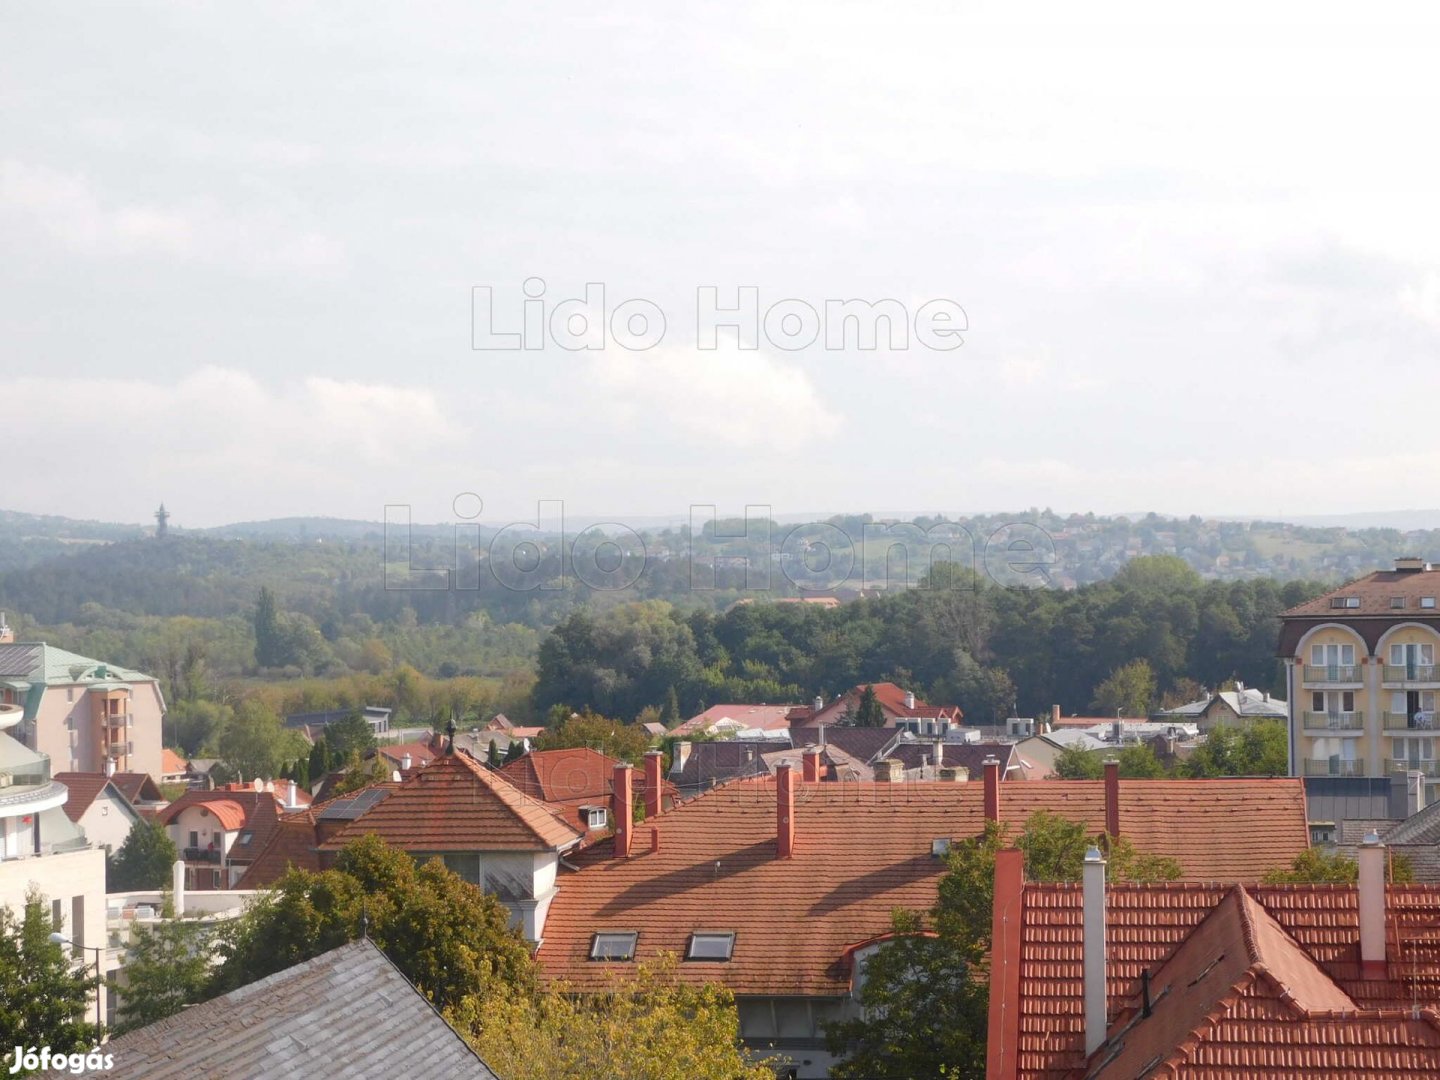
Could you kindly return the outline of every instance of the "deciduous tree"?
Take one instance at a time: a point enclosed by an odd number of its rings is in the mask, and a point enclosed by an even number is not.
[[[13,1047],[50,1047],[55,1054],[87,1051],[100,1041],[98,1026],[85,1021],[87,1010],[93,1010],[94,983],[87,965],[66,955],[66,947],[48,940],[51,933],[61,929],[53,923],[45,897],[32,889],[19,915],[8,905],[0,904],[0,1050],[7,1073],[13,1065]]]
[[[120,849],[107,859],[107,892],[157,890],[169,887],[172,879],[173,866],[179,857],[176,846],[162,826],[140,819],[133,825]]]

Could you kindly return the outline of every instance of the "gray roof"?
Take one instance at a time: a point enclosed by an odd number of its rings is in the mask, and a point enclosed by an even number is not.
[[[112,1080],[182,1078],[277,1078],[338,1076],[384,1080],[398,1076],[495,1080],[495,1075],[370,940],[361,939],[111,1041],[104,1050],[113,1055],[114,1068],[104,1074]]]

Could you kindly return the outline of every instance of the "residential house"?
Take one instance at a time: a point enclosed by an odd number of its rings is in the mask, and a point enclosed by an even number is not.
[[[428,1001],[369,939],[362,938],[219,997],[188,1007],[170,1017],[111,1040],[104,1048],[113,1063],[104,1075],[115,1080],[184,1080],[202,1073],[213,1080],[248,1080],[253,1077],[340,1076],[376,1080],[419,1074],[439,1080],[495,1080],[495,1074]]]
[[[81,829],[64,811],[70,790],[50,773],[50,758],[22,744],[11,735],[24,721],[25,710],[15,703],[0,704],[0,904],[20,913],[31,889],[37,889],[49,904],[53,924],[76,946],[104,948],[106,942],[105,851],[89,842]],[[100,1019],[108,1016],[104,992],[91,1018]],[[75,949],[76,958],[92,961],[95,954]],[[113,957],[105,956],[104,971],[113,967]]]
[[[682,737],[698,735],[723,735],[741,738],[750,737],[766,737],[773,732],[788,732],[790,727],[790,714],[797,706],[781,705],[719,704],[711,707],[679,724],[670,734]]]
[[[283,809],[297,810],[307,798],[293,781],[264,782],[257,779],[249,785],[236,783],[213,790],[191,790],[160,812],[155,820],[164,827],[179,850],[186,868],[186,889],[232,889],[266,845]]]
[[[179,754],[168,748],[163,748],[161,756],[161,774],[157,779],[162,783],[186,783],[189,766],[186,760]]]
[[[905,769],[906,779],[914,781],[980,779],[986,758],[993,758],[1000,762],[1000,776],[1002,780],[1026,779],[1025,764],[1013,743],[984,742],[980,743],[965,743],[939,739],[919,739],[906,732],[884,755],[885,759],[899,761]]]
[[[693,742],[686,740],[677,741],[672,748],[672,760],[668,778],[682,798],[690,798],[720,784],[734,779],[768,775],[771,771],[764,755],[791,750],[789,741],[781,739],[756,740],[730,740]]]
[[[1440,637],[1440,570],[1419,558],[1396,559],[1393,570],[1378,571],[1283,612],[1278,651],[1285,666],[1289,705],[1290,765],[1293,775],[1378,777],[1419,768],[1432,789],[1426,802],[1435,800],[1434,783],[1440,772],[1435,745],[1440,726],[1436,721],[1436,694],[1440,689],[1440,668],[1435,663]]]
[[[1237,726],[1259,720],[1288,720],[1289,712],[1287,703],[1264,692],[1238,684],[1236,690],[1211,693],[1195,701],[1170,709],[1158,711],[1152,718],[1158,722],[1179,721],[1196,725],[1202,734],[1207,734],[1217,726]]]
[[[167,803],[163,793],[154,779],[147,774],[116,772],[109,776],[109,780],[120,792],[129,804],[148,820],[153,820],[155,816]]]
[[[433,741],[416,741],[406,743],[378,746],[373,753],[384,762],[387,769],[394,771],[406,771],[412,768],[423,768],[439,754]]]
[[[556,750],[534,751],[504,765],[498,773],[525,795],[544,802],[567,816],[586,832],[587,838],[596,830],[606,828],[614,769],[619,760],[587,747],[578,747]],[[667,808],[679,801],[679,789],[668,780],[661,780],[662,798]],[[644,800],[648,776],[642,774],[635,780],[635,798]],[[658,768],[661,751],[652,751]]]
[[[867,687],[872,689],[885,719],[884,727],[904,727],[919,735],[941,735],[961,725],[964,713],[957,707],[933,706],[918,699],[912,691],[906,691],[892,681],[856,685],[826,705],[820,697],[811,706],[792,709],[791,728],[812,729],[839,724],[856,710]]]
[[[753,1047],[780,1056],[799,1079],[825,1076],[834,1060],[825,1046],[824,1023],[856,1013],[855,974],[867,955],[890,933],[892,909],[927,910],[947,867],[941,856],[953,841],[978,835],[990,819],[1018,829],[1035,810],[1046,809],[1132,840],[1140,850],[1179,859],[1187,877],[1206,881],[1251,880],[1290,861],[1308,846],[1302,786],[1298,780],[1121,781],[1113,769],[1104,780],[1001,783],[999,761],[986,763],[981,779],[965,783],[822,783],[804,779],[818,771],[819,747],[805,751],[802,770],[781,766],[774,776],[732,781],[637,824],[630,816],[628,768],[617,774],[612,812],[616,835],[579,853],[560,880],[536,955],[543,978],[584,992],[605,990],[614,976],[668,952],[682,958],[675,976],[686,983],[719,982],[736,994],[744,1040]],[[1246,843],[1229,839],[1243,826]]]
[[[371,834],[423,860],[436,855],[465,879],[497,895],[510,909],[514,921],[529,940],[538,940],[556,892],[556,879],[561,859],[581,846],[583,830],[556,809],[521,792],[502,776],[463,753],[447,752],[405,779],[386,796],[318,844],[322,866],[328,865],[347,842]]]
[[[1360,886],[1231,884],[1235,878],[1153,885],[1105,883],[1106,864],[1097,850],[1086,861],[1083,884],[1025,882],[1020,851],[1001,851],[996,867],[987,1072],[990,1080],[1058,1080],[1062,1077],[1303,1077],[1336,1080],[1440,1075],[1440,887],[1385,885],[1385,847],[1374,840],[1361,850]]]
[[[142,815],[130,802],[111,776],[103,774],[62,772],[54,774],[54,779],[65,785],[69,793],[63,809],[67,817],[78,826],[91,844],[102,848],[111,854],[117,852],[127,839],[133,826],[142,819]]]
[[[291,867],[314,872],[322,869],[318,846],[349,825],[385,798],[399,786],[398,782],[386,781],[300,809],[282,812],[268,833],[268,840],[256,850],[254,856],[235,885],[236,890],[250,890],[272,887]]]
[[[165,705],[158,681],[154,677],[59,649],[42,642],[22,643],[0,642],[0,704],[18,704],[24,711],[23,742],[37,752],[46,755],[58,771],[104,773],[109,762],[120,772],[144,772],[157,779],[163,775],[161,732]]]
[[[1058,729],[1045,734],[1037,734],[1021,739],[1015,744],[1017,752],[1030,778],[1049,779],[1056,777],[1055,766],[1060,754],[1067,749],[1079,749],[1087,752],[1106,749],[1109,745],[1088,732],[1076,729]]]

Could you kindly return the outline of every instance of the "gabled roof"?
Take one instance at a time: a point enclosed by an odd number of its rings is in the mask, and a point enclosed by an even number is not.
[[[379,1080],[415,1074],[418,1061],[426,1077],[495,1080],[493,1073],[369,939],[361,939],[113,1040],[104,1048],[113,1058],[113,1068],[105,1074],[118,1080],[187,1080],[199,1072],[218,1080],[263,1077],[340,1076]]]
[[[77,822],[107,787],[115,798],[122,802],[133,818],[139,816],[121,790],[112,782],[112,778],[100,773],[61,772],[53,774],[53,779],[65,785],[69,793],[63,810],[71,821]]]
[[[163,775],[183,775],[188,769],[188,765],[185,759],[169,748],[162,748],[162,754],[161,771]]]
[[[767,775],[769,770],[764,760],[764,754],[789,748],[782,740],[721,740],[710,742],[698,742],[691,745],[688,757],[681,762],[677,752],[676,762],[681,764],[679,769],[673,768],[668,777],[684,797],[689,798],[708,790],[717,785],[734,779]]]
[[[380,746],[376,748],[376,753],[385,759],[393,769],[400,769],[404,755],[410,754],[412,767],[423,767],[440,754],[433,749],[427,740],[407,743]]]
[[[900,738],[900,733],[894,728],[841,726],[833,725],[825,727],[824,745],[837,747],[845,753],[866,763],[872,762]],[[820,743],[819,733],[812,730],[799,729],[792,736],[798,746]]]
[[[613,769],[619,761],[589,747],[575,747],[566,749],[533,751],[503,765],[498,772],[520,791],[533,798],[552,803],[571,805],[608,798],[611,790]]]
[[[232,863],[245,863],[251,861],[265,849],[278,825],[280,813],[274,798],[258,800],[247,816],[244,827],[227,854],[227,860]]]
[[[984,782],[915,784],[861,783],[802,785],[795,798],[795,854],[786,860],[776,858],[776,782],[768,777],[728,783],[644,823],[644,832],[655,829],[660,849],[653,852],[644,834],[636,838],[630,859],[614,859],[612,841],[602,841],[578,857],[579,873],[563,875],[537,955],[546,979],[567,980],[580,989],[600,988],[615,966],[588,960],[592,934],[607,930],[639,930],[638,957],[647,961],[666,950],[683,956],[693,930],[735,930],[737,935],[732,960],[724,965],[684,963],[677,974],[683,981],[721,981],[736,994],[833,996],[848,993],[851,975],[843,960],[847,948],[890,930],[893,907],[924,911],[933,905],[945,864],[931,855],[934,840],[977,836],[984,827]],[[1119,781],[1120,832],[1143,851],[1177,858],[1188,875],[1205,880],[1248,880],[1289,862],[1309,844],[1300,781],[1279,780]],[[1093,834],[1105,828],[1105,781],[1032,781],[1001,785],[1000,819],[1015,828],[1041,808],[1083,821]]]
[[[497,774],[461,752],[438,757],[429,766],[410,775],[384,799],[321,845],[321,850],[337,850],[350,841],[372,833],[392,845],[408,851],[425,852],[491,850],[564,850],[579,842],[583,834],[540,801],[526,795]]]
[[[997,895],[1018,917],[1018,935],[1009,948],[992,954],[991,1075],[1033,1080],[1096,1076],[1104,1080],[1155,1075],[1196,1077],[1263,1076],[1372,1077],[1433,1074],[1440,1061],[1440,1030],[1431,1011],[1440,990],[1439,889],[1409,885],[1389,887],[1389,947],[1405,958],[1392,961],[1384,979],[1362,979],[1358,957],[1358,911],[1354,886],[1234,886],[1191,882],[1156,885],[1110,884],[1106,897],[1108,1039],[1086,1063],[1083,1023],[1083,891],[1078,884],[1024,884],[1013,897],[997,877]],[[1149,970],[1152,1016],[1143,1018],[1141,973]],[[1411,1016],[1417,1002],[1424,1014]]]
[[[1016,746],[1012,743],[985,742],[979,743],[959,743],[946,741],[942,746],[940,766],[946,768],[966,768],[971,778],[978,780],[981,776],[985,759],[992,756],[1000,762],[1002,779],[1008,777],[1010,765],[1019,765],[1019,761],[1015,760]],[[902,761],[908,770],[918,770],[924,767],[935,768],[936,749],[934,741],[922,739],[903,739],[883,756]]]
[[[164,802],[164,795],[152,777],[144,773],[124,773],[118,772],[109,778],[131,804],[147,802]]]

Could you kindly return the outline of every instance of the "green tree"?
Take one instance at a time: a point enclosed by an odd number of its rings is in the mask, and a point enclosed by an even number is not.
[[[392,778],[383,759],[377,753],[368,758],[362,757],[359,751],[353,751],[344,768],[344,775],[330,788],[329,795],[333,797],[350,793]]]
[[[314,743],[310,749],[308,757],[308,775],[313,781],[318,782],[333,768],[333,761],[330,754],[328,746],[322,734]]]
[[[505,764],[518,760],[526,754],[524,740],[512,739],[509,744],[506,753],[504,761]]]
[[[255,642],[255,661],[260,668],[271,668],[284,666],[286,662],[285,643],[276,599],[273,592],[267,587],[261,587],[253,617],[253,626]]]
[[[1184,772],[1193,777],[1286,775],[1288,771],[1288,735],[1285,723],[1280,720],[1262,720],[1248,723],[1242,726],[1216,726],[1184,763]]]
[[[210,957],[211,931],[205,924],[175,917],[173,906],[167,897],[160,922],[151,927],[137,927],[132,933],[125,951],[124,967],[125,983],[123,987],[111,981],[109,990],[120,998],[115,1033],[120,1034],[148,1025],[180,1011],[184,1006],[205,1000],[211,977]]]
[[[1358,882],[1358,862],[1341,851],[1308,848],[1296,856],[1288,868],[1272,871],[1262,879],[1268,884],[1317,884],[1321,883],[1352,884]],[[1393,883],[1410,883],[1415,880],[1413,865],[1406,855],[1391,853],[1388,862],[1388,878]]]
[[[921,917],[898,908],[892,915],[893,938],[863,961],[863,985],[859,997],[865,1015],[825,1026],[830,1053],[845,1057],[829,1074],[838,1080],[907,1080],[915,1077],[984,1078],[985,1070],[988,986],[977,974],[966,950],[940,936],[926,934]]]
[[[873,685],[866,685],[860,696],[854,713],[853,722],[856,726],[865,727],[883,727],[885,722],[885,716],[874,690]]]
[[[599,716],[588,711],[571,716],[558,726],[546,728],[537,739],[537,749],[546,750],[580,747],[590,747],[621,760],[638,763],[650,747],[652,740],[648,732],[637,726]]]
[[[107,859],[107,892],[159,890],[170,887],[174,863],[180,858],[176,846],[162,826],[143,819],[135,822],[119,850]]]
[[[501,767],[503,763],[503,759],[498,747],[497,740],[493,738],[489,741],[487,756],[487,764],[493,769],[497,769]]]
[[[639,1080],[773,1080],[775,1073],[765,1061],[752,1060],[740,1045],[738,1015],[731,992],[714,984],[694,986],[676,981],[673,957],[651,964],[639,964],[633,976],[619,979],[605,992],[574,995],[561,986],[536,996],[508,991],[485,1000],[467,998],[446,1017],[498,1074],[510,1080],[592,1080],[595,1076]]]
[[[377,742],[370,726],[359,709],[353,709],[342,718],[327,725],[324,734],[326,745],[336,756],[342,759],[348,758],[354,753],[363,753],[374,748]]]
[[[274,779],[284,761],[292,760],[303,752],[304,738],[299,732],[284,728],[278,715],[259,699],[249,697],[239,705],[231,722],[219,737],[219,757],[242,779]]]
[[[419,867],[408,854],[389,847],[373,835],[354,841],[338,855],[334,869],[316,873],[293,869],[221,933],[220,951],[223,958],[211,989],[217,993],[228,991],[323,953],[359,936],[365,921],[369,937],[439,1009],[449,1007],[472,995],[486,1002],[492,994],[509,988],[531,993],[535,978],[528,945],[510,925],[508,909],[494,896],[463,880],[436,858]]]
[[[668,730],[676,726],[682,721],[678,696],[673,683],[668,689],[665,707],[661,721]]]
[[[49,1047],[56,1053],[87,1051],[99,1042],[100,1030],[84,1018],[93,1007],[93,983],[88,966],[67,956],[63,945],[50,942],[49,935],[60,928],[52,922],[45,897],[33,889],[27,895],[22,912],[18,916],[9,905],[0,904],[0,1041],[7,1074],[13,1065],[14,1046]]]
[[[1089,751],[1077,746],[1068,746],[1055,756],[1053,771],[1057,778],[1069,780],[1095,780],[1103,777],[1103,757],[1108,751]]]
[[[1114,670],[1096,687],[1091,705],[1104,716],[1121,715],[1135,717],[1148,716],[1150,706],[1156,695],[1156,675],[1149,662],[1143,659],[1135,659]]]

